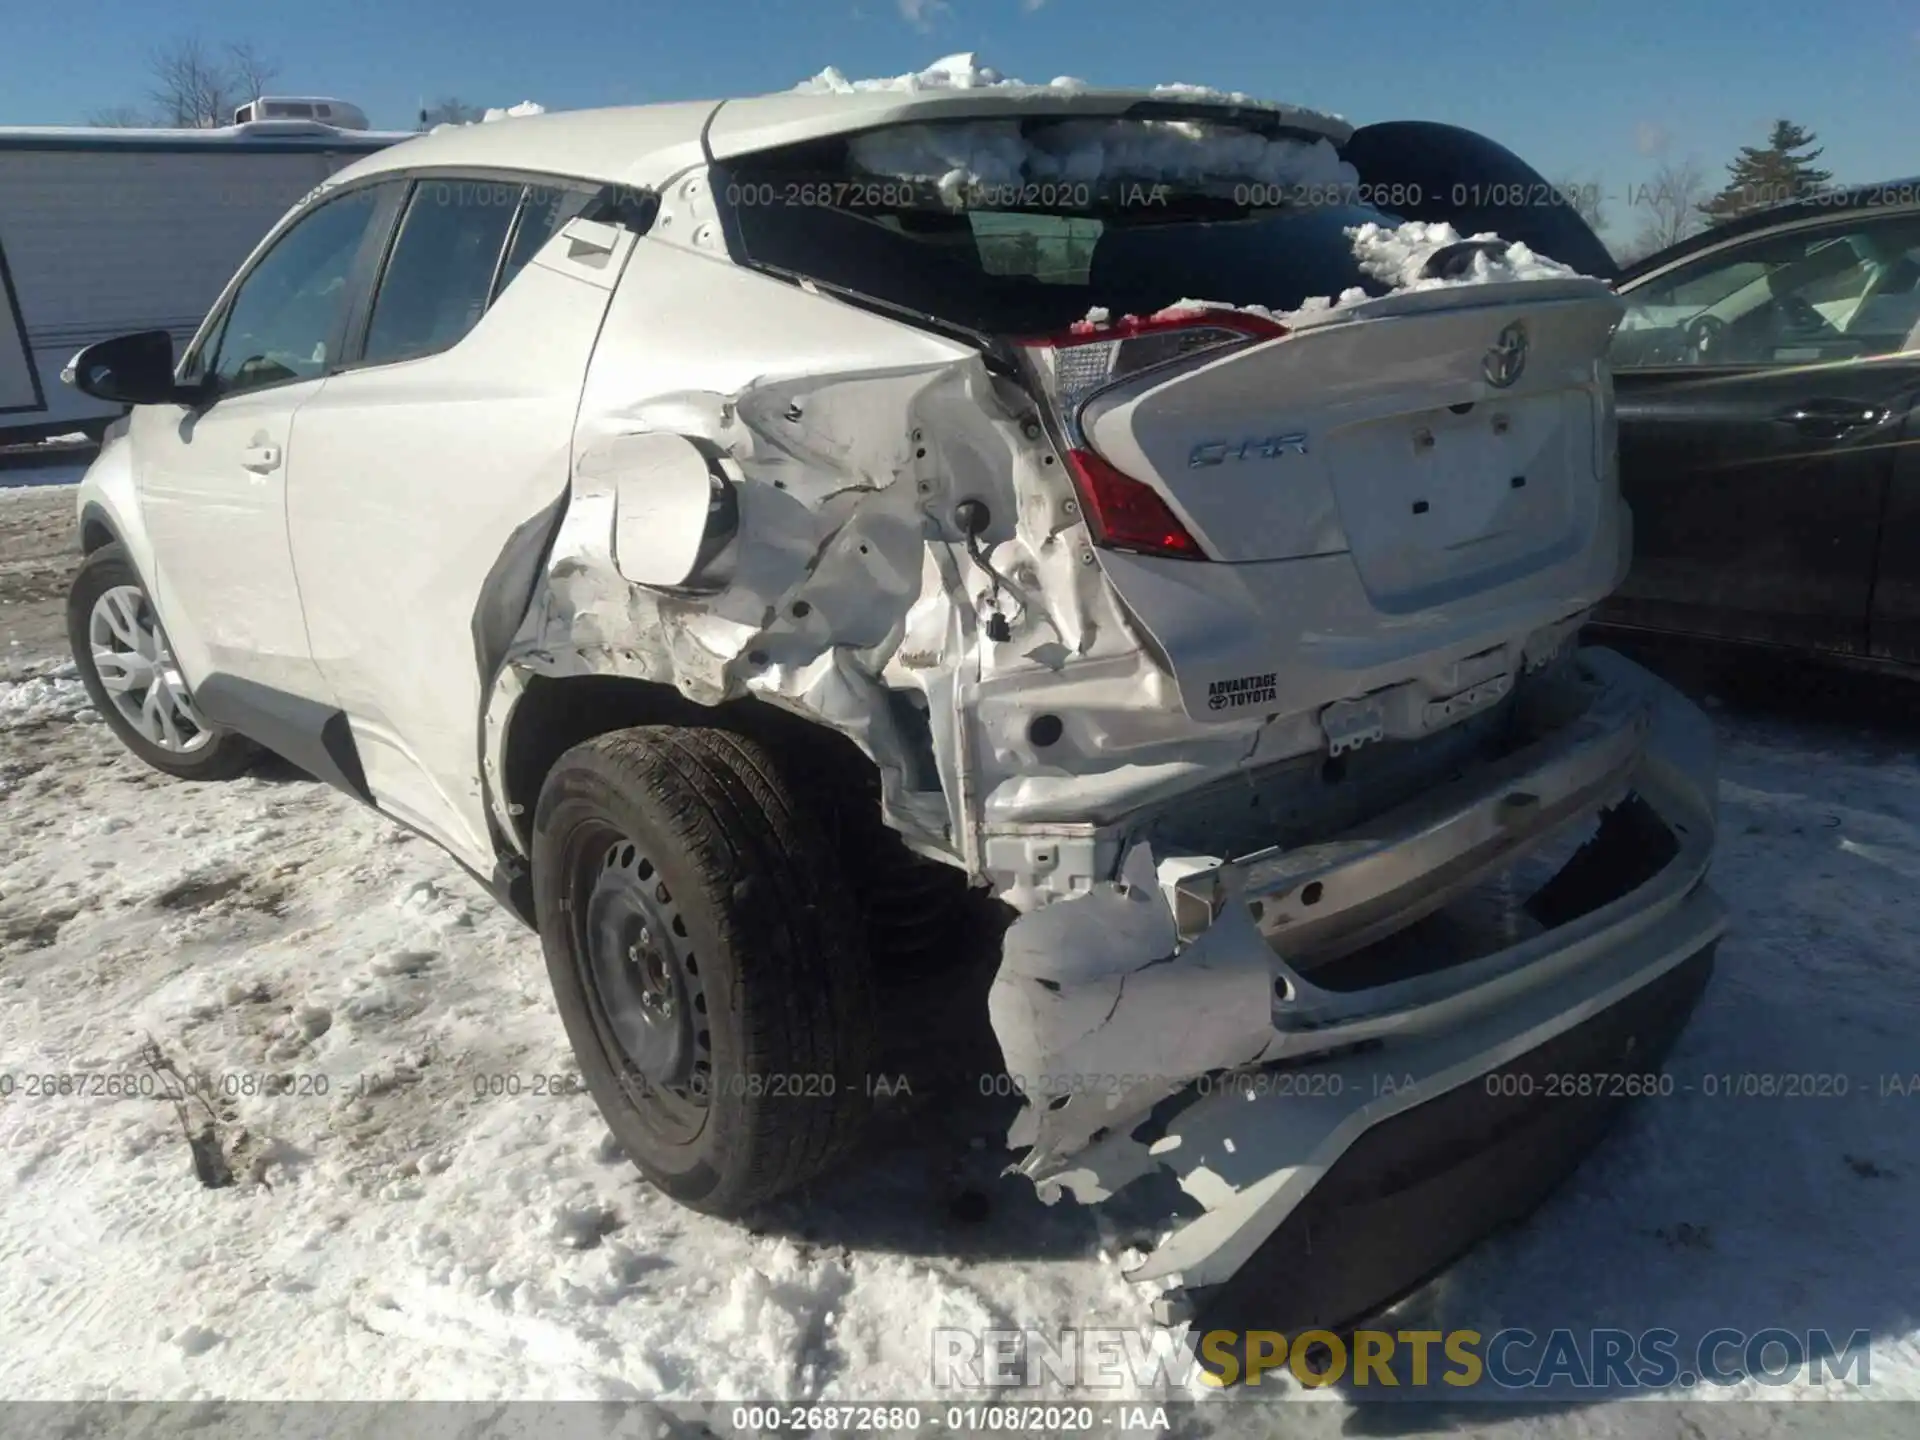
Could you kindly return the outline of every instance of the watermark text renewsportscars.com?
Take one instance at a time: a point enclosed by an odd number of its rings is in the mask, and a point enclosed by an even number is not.
[[[1134,1393],[1285,1382],[1376,1392],[1441,1385],[1457,1392],[1581,1390],[1661,1392],[1750,1384],[1765,1389],[1838,1382],[1866,1388],[1871,1382],[1870,1331],[1713,1328],[1688,1341],[1672,1329],[1505,1328],[1498,1330],[1363,1329],[1348,1333],[1208,1330],[1189,1334],[1155,1328],[935,1329],[932,1333],[931,1378],[936,1392],[1061,1387],[1073,1391]]]

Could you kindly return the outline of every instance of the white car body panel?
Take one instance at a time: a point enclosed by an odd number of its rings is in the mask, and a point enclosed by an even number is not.
[[[128,442],[137,476],[145,541],[151,552],[152,598],[189,684],[213,673],[226,673],[304,698],[325,699],[331,690],[312,656],[288,535],[287,498],[297,468],[293,442],[295,416],[325,382],[313,380],[242,393],[198,416],[179,406],[138,407],[130,417]]]
[[[482,168],[573,176],[638,187],[656,186],[705,159],[700,135],[717,102],[693,101],[662,105],[540,114],[477,125],[443,127],[367,157],[341,170],[333,181],[343,184],[369,176],[401,170]]]
[[[313,656],[352,725],[370,788],[381,807],[432,836],[477,870],[494,865],[480,783],[476,726],[492,655],[477,632],[477,606],[514,531],[555,506],[566,492],[579,394],[608,300],[607,271],[616,273],[634,239],[576,260],[564,232],[546,246],[458,345],[438,355],[345,371],[326,380],[300,417],[299,465],[303,482],[291,493],[290,518],[295,571],[308,614]]]
[[[621,676],[702,706],[758,700],[844,735],[874,763],[884,821],[915,851],[961,870],[1016,912],[989,1003],[1008,1069],[1032,1097],[1009,1138],[1045,1195],[1096,1199],[1161,1166],[1209,1210],[1142,1272],[1217,1284],[1260,1244],[1359,1133],[1571,1027],[1712,943],[1725,917],[1701,881],[1712,844],[1711,738],[1687,704],[1618,658],[1569,654],[1584,613],[1625,574],[1631,523],[1619,499],[1605,345],[1621,306],[1598,281],[1532,281],[1403,292],[1309,316],[1210,359],[1199,351],[1107,389],[1063,421],[1025,377],[974,343],[734,260],[708,161],[874,126],[956,116],[1111,114],[1148,93],[999,89],[788,97],[540,116],[442,131],[365,159],[336,183],[443,167],[572,176],[660,192],[645,234],[602,219],[571,221],[456,345],[437,355],[221,401],[191,426],[176,407],[142,410],[81,489],[130,539],[190,683],[229,673],[340,708],[374,802],[483,873],[524,862],[530,829],[508,762],[519,705],[536,683]],[[1482,766],[1476,723],[1521,692],[1582,697],[1579,723],[1634,742],[1631,766],[1555,821],[1572,823],[1636,793],[1685,841],[1654,878],[1570,926],[1415,980],[1352,991],[1322,985],[1261,906],[1314,905],[1324,882],[1360,915],[1381,873],[1416,877],[1447,823],[1386,841],[1315,811],[1343,754],[1392,749]],[[1157,1104],[1213,1072],[1313,1061],[1362,1040],[1404,1057],[1417,1083],[1395,1102],[1287,1110],[1203,1103],[1152,1143],[1133,1136]],[[1157,495],[1196,533],[1203,559],[1105,548],[1067,470],[1084,446]],[[284,450],[286,481],[263,484],[228,456],[261,445]],[[1478,796],[1452,833],[1536,799],[1521,788]],[[1536,336],[1531,374],[1491,369],[1516,323]],[[1324,843],[1326,881],[1274,880],[1275,865]],[[1258,826],[1292,806],[1327,831],[1287,844]],[[1092,1102],[1056,1083],[1089,1073],[1138,1077]],[[1258,467],[1206,461],[1284,432]],[[1341,122],[1289,111],[1288,124],[1344,139]]]

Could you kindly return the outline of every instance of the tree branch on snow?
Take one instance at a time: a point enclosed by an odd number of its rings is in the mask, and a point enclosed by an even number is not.
[[[218,1117],[207,1100],[204,1091],[190,1085],[183,1074],[149,1034],[139,1053],[138,1059],[158,1077],[165,1097],[173,1106],[184,1137],[187,1141],[196,1177],[206,1188],[224,1188],[233,1184],[234,1177],[218,1137]],[[199,1100],[208,1117],[197,1132],[193,1129],[191,1111],[187,1102],[190,1095]]]

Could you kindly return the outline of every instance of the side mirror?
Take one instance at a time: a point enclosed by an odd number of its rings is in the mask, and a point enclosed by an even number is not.
[[[61,380],[93,398],[131,405],[192,402],[200,395],[197,389],[176,384],[172,336],[165,330],[149,330],[98,342],[77,353],[62,372]]]

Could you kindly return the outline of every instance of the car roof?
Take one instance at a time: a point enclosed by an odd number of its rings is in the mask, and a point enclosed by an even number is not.
[[[1665,269],[1674,262],[1742,238],[1801,223],[1870,210],[1910,213],[1920,212],[1920,176],[1836,188],[1762,207],[1693,235],[1633,263],[1622,271],[1617,283],[1625,287],[1653,271]]]
[[[557,112],[438,129],[363,159],[336,176],[341,181],[419,168],[523,170],[640,186],[657,186],[694,165],[808,140],[917,120],[1010,118],[1028,115],[1111,115],[1122,112],[1194,116],[1297,131],[1344,143],[1352,129],[1340,118],[1300,107],[1205,93],[1101,89],[1091,87],[994,85],[951,89],[874,89],[843,93],[790,93],[721,101],[701,101]]]

